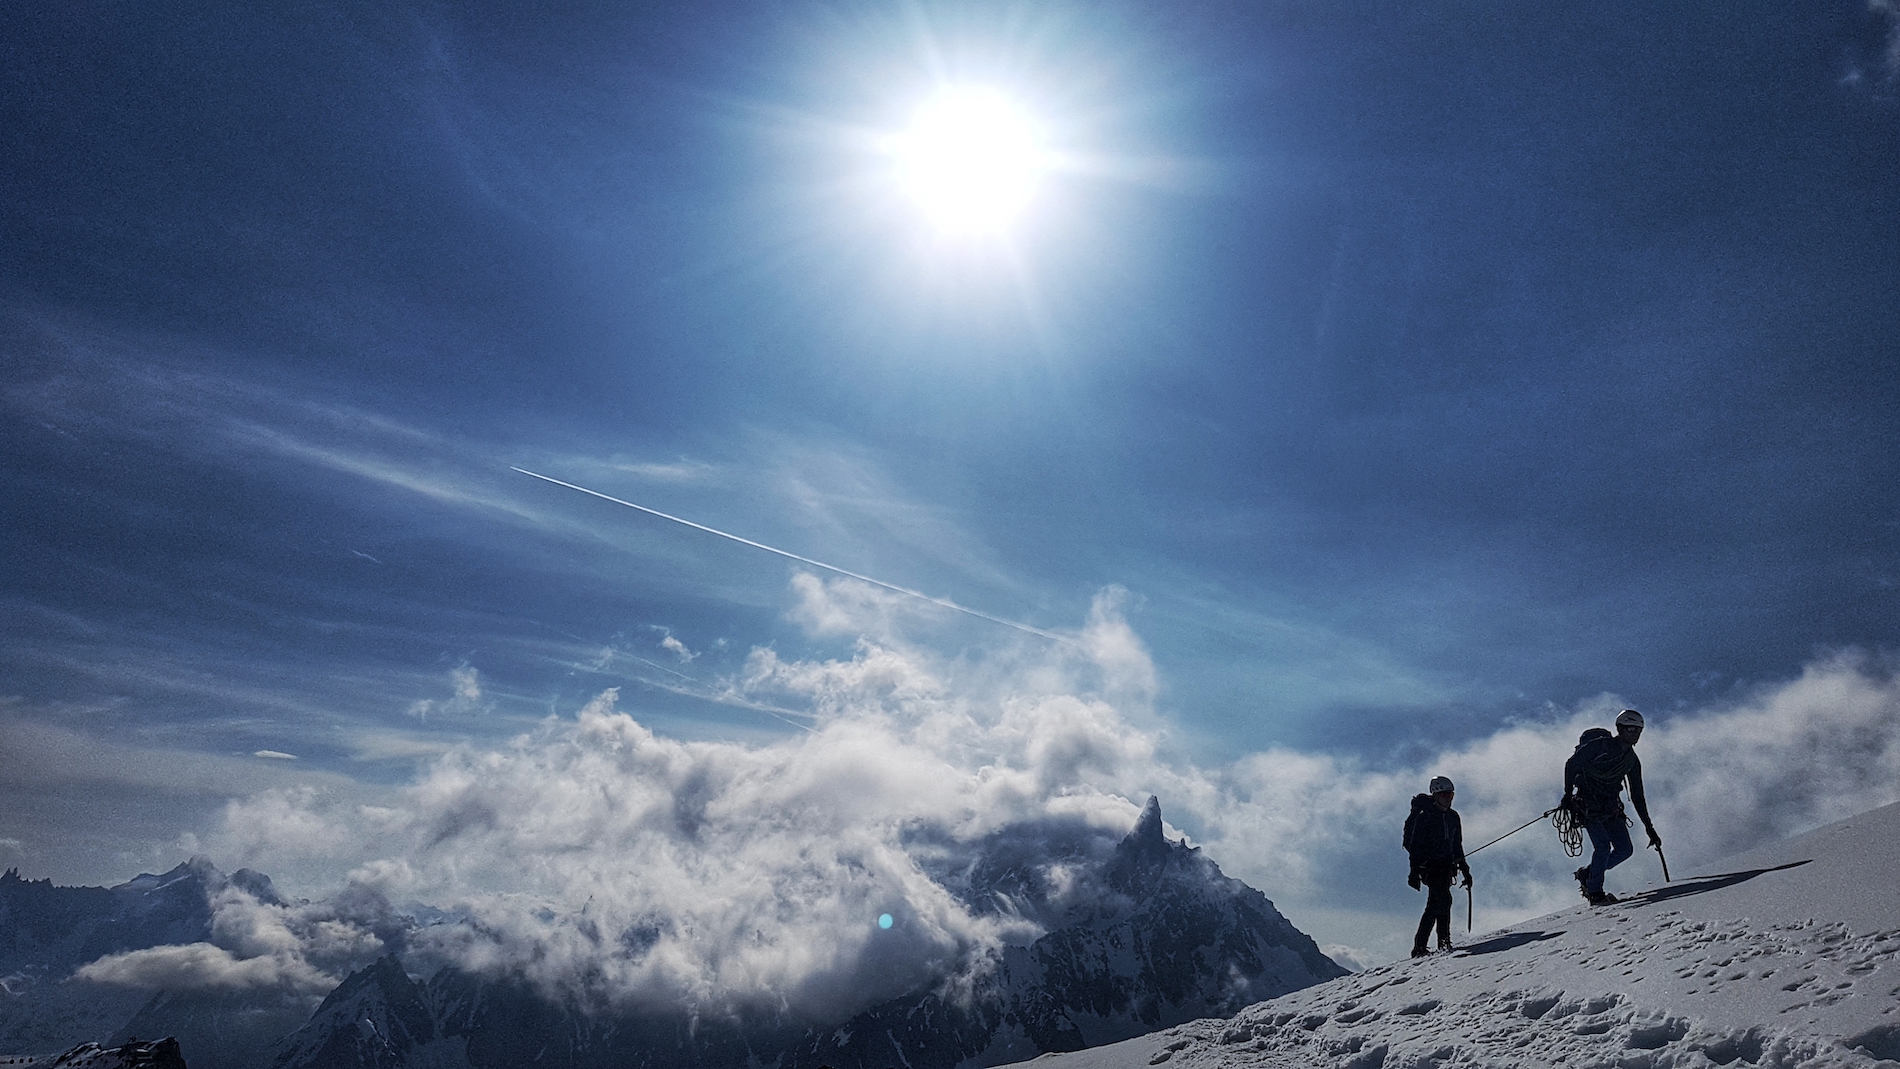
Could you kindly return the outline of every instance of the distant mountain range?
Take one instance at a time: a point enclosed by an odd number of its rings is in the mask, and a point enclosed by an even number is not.
[[[212,937],[212,896],[234,885],[265,904],[282,904],[267,876],[243,869],[227,875],[201,857],[161,875],[144,874],[116,887],[56,887],[49,880],[27,881],[11,868],[0,876],[0,1055],[38,1055],[69,1050],[79,1044],[104,1040],[113,1049],[126,1048],[132,1039],[177,1036],[195,1069],[242,1069],[258,1063],[282,1035],[308,1019],[309,1003],[272,994],[228,995],[156,993],[71,979],[75,969],[109,955],[156,947],[208,943]]]
[[[234,882],[264,901],[277,901],[267,878],[244,870],[226,877],[202,859],[113,888],[58,888],[8,873],[0,880],[0,1053],[38,1054],[90,1039],[177,1036],[191,1069],[501,1069],[531,1062],[549,1069],[887,1069],[973,1069],[1125,1039],[1197,1018],[1231,1014],[1254,1002],[1346,975],[1258,891],[1226,876],[1197,849],[1165,839],[1158,801],[1151,799],[1132,832],[1117,842],[1081,825],[1008,827],[930,874],[974,912],[1028,917],[1048,934],[962,965],[963,982],[914,991],[839,1021],[811,1027],[743,1014],[713,1020],[681,1009],[609,1011],[547,996],[517,978],[484,976],[449,967],[418,980],[392,955],[348,976],[314,1009],[257,996],[168,993],[140,996],[86,982],[59,983],[78,967],[109,953],[210,939],[209,894]],[[1059,866],[1066,875],[1057,888],[1049,875]]]

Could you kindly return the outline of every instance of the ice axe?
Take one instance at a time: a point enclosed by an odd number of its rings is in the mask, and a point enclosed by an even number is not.
[[[1465,886],[1467,893],[1467,931],[1468,935],[1472,929],[1473,904],[1473,894],[1471,885],[1468,881]]]
[[[1661,846],[1658,842],[1653,847],[1658,853],[1666,883],[1671,882],[1665,854],[1664,854]]]

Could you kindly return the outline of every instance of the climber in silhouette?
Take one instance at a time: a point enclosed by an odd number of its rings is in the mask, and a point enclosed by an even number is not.
[[[1651,847],[1660,849],[1661,839],[1647,810],[1641,766],[1634,749],[1645,727],[1641,712],[1624,709],[1616,719],[1616,734],[1597,727],[1585,733],[1565,767],[1565,794],[1559,806],[1570,810],[1577,824],[1583,827],[1593,844],[1591,863],[1575,872],[1583,897],[1593,905],[1613,904],[1619,899],[1604,890],[1604,873],[1634,855],[1621,793],[1627,782],[1631,802],[1643,824]]]
[[[1404,824],[1403,843],[1411,861],[1408,885],[1415,889],[1428,888],[1427,902],[1417,930],[1411,956],[1421,958],[1430,952],[1426,942],[1435,926],[1440,951],[1453,949],[1450,934],[1453,876],[1462,872],[1464,886],[1469,888],[1473,882],[1463,846],[1461,817],[1452,807],[1456,787],[1448,777],[1438,776],[1431,780],[1428,793],[1414,796],[1410,813]]]

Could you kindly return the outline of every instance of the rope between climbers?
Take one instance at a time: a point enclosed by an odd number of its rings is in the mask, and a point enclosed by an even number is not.
[[[1560,805],[1535,817],[1516,828],[1468,852],[1467,857],[1489,847],[1544,819],[1550,819],[1569,857],[1581,856],[1584,833],[1573,810],[1568,806]]]

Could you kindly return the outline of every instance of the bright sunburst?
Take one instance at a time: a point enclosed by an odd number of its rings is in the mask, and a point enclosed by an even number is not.
[[[965,235],[1001,232],[1017,219],[1034,195],[1049,162],[1040,128],[1022,108],[1001,92],[987,87],[944,90],[920,107],[907,130],[890,141],[901,187],[937,229],[945,233]]]

